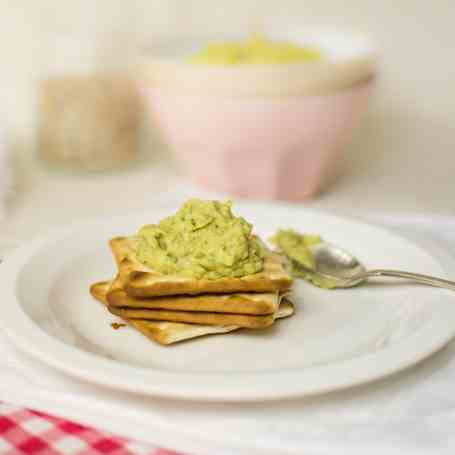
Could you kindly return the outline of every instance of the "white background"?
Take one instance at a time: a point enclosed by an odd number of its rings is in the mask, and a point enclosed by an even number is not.
[[[86,196],[96,191],[103,200],[121,183],[132,191],[157,190],[166,184],[172,187],[175,174],[174,165],[167,162],[167,154],[159,153],[160,161],[156,158],[157,148],[151,147],[149,151],[155,157],[138,173],[131,172],[120,180],[110,176],[96,179],[66,178],[41,172],[30,162],[33,152],[30,145],[33,129],[33,101],[34,85],[45,68],[53,64],[62,31],[69,32],[82,43],[96,43],[98,56],[105,67],[125,68],[133,61],[136,42],[177,33],[248,29],[253,23],[272,20],[285,25],[290,23],[304,26],[347,27],[371,34],[382,51],[381,71],[376,92],[369,112],[348,151],[351,166],[348,175],[331,191],[316,201],[317,206],[348,213],[355,208],[371,210],[427,211],[450,214],[455,212],[453,175],[455,168],[455,131],[453,124],[455,117],[455,61],[453,57],[455,10],[450,0],[437,0],[430,2],[406,0],[304,0],[236,0],[224,1],[202,0],[132,0],[126,1],[102,0],[91,1],[23,0],[0,0],[0,27],[3,37],[0,41],[1,68],[0,77],[1,113],[12,135],[17,172],[20,178],[20,189],[33,187],[35,194],[22,200],[17,210],[29,213],[49,195],[49,217],[55,217],[51,192],[64,193],[74,204],[67,214],[68,219],[86,217],[97,209]],[[120,212],[118,201],[107,201],[104,206],[107,212]],[[131,202],[131,208],[136,208],[137,202]]]

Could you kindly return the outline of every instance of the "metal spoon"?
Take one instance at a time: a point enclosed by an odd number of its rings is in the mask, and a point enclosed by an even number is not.
[[[324,281],[330,283],[330,287],[345,288],[351,287],[359,284],[371,277],[386,277],[401,278],[413,281],[417,283],[443,288],[455,291],[455,282],[430,276],[402,271],[383,269],[368,270],[353,256],[347,252],[336,246],[328,243],[323,242],[309,247],[314,257],[316,265],[315,270],[310,270],[301,264],[293,261],[294,265],[304,272],[320,278]]]

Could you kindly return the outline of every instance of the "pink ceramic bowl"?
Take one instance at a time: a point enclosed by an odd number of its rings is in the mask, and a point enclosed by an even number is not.
[[[325,41],[325,47],[321,46],[332,59],[318,64],[270,65],[247,65],[233,67],[205,65],[194,65],[173,59],[146,59],[146,76],[142,81],[142,88],[155,123],[165,140],[169,143],[190,177],[196,182],[212,190],[227,192],[235,196],[300,201],[310,198],[328,185],[342,170],[342,152],[367,105],[375,70],[373,53],[365,41],[352,39],[350,55],[345,36],[337,38],[333,37],[332,49]],[[345,43],[340,52],[344,58],[336,58],[336,46]]]

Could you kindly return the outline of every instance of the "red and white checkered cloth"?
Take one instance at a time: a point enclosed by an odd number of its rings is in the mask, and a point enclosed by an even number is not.
[[[79,424],[39,412],[25,409],[6,404],[0,402],[0,455],[107,455],[179,455],[175,452],[161,449],[155,449],[145,444],[133,441],[126,438],[120,437]]]

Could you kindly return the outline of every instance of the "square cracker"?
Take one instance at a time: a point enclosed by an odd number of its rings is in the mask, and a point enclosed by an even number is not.
[[[172,322],[183,322],[193,324],[216,325],[234,325],[245,328],[255,329],[264,328],[272,325],[275,319],[275,314],[261,315],[232,314],[188,311],[179,311],[156,309],[143,309],[115,308],[108,305],[108,309],[111,313],[123,318],[130,320],[160,320]]]
[[[248,293],[224,294],[203,294],[192,296],[185,295],[177,296],[164,296],[145,298],[130,297],[124,290],[124,285],[119,274],[113,282],[107,295],[107,299],[111,308],[160,310],[203,312],[260,315],[274,314],[278,310],[280,298],[278,292],[272,293]]]
[[[128,295],[134,297],[152,297],[170,295],[192,295],[216,293],[222,294],[244,292],[258,292],[263,293],[285,291],[291,287],[293,278],[284,270],[283,261],[279,254],[267,250],[267,255],[264,261],[264,270],[259,273],[242,277],[226,277],[212,280],[204,279],[198,279],[162,274],[155,271],[138,261],[135,254],[137,239],[133,237],[118,237],[110,240],[110,246],[114,255],[125,290]]]
[[[206,335],[223,333],[227,333],[239,329],[239,326],[202,325],[181,323],[175,322],[143,320],[130,320],[124,317],[124,320],[150,339],[163,345],[167,345],[194,338]],[[107,306],[107,294],[111,286],[111,282],[101,282],[93,284],[89,289],[93,297],[102,303]],[[287,299],[283,297],[276,315],[277,319],[291,316],[294,312],[294,305]]]

